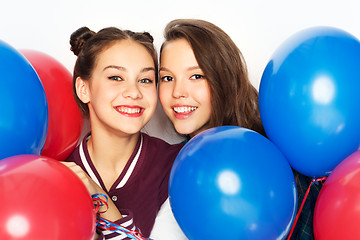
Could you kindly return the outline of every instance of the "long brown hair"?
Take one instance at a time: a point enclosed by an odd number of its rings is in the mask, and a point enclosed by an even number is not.
[[[80,77],[85,80],[89,80],[91,78],[93,70],[95,66],[98,55],[105,50],[111,47],[116,42],[126,39],[130,39],[140,44],[145,47],[152,57],[153,59],[156,72],[158,68],[158,60],[156,51],[153,42],[153,37],[147,32],[134,32],[127,30],[121,30],[115,27],[104,28],[97,33],[86,27],[82,27],[71,34],[70,40],[71,50],[74,54],[78,56],[75,65],[73,75],[73,91],[75,99],[83,115],[87,117],[89,116],[89,110],[88,105],[83,103],[78,97],[76,93],[75,83],[77,78]],[[158,81],[158,74],[156,74],[156,84]]]
[[[178,39],[184,39],[188,41],[191,46],[199,66],[204,73],[210,88],[212,112],[209,122],[210,127],[229,125],[239,126],[254,130],[264,135],[266,135],[261,122],[258,103],[258,92],[248,79],[248,74],[246,64],[243,55],[231,38],[221,29],[212,23],[203,20],[191,19],[177,19],[168,23],[164,32],[165,41],[162,46],[160,52],[160,54],[166,42]]]

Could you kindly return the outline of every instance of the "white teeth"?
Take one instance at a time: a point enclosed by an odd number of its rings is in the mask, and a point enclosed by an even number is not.
[[[177,113],[188,113],[193,111],[197,109],[197,107],[174,107],[173,110]]]
[[[131,114],[140,113],[141,109],[139,108],[133,108],[119,107],[121,108],[117,108],[119,112],[121,112]]]

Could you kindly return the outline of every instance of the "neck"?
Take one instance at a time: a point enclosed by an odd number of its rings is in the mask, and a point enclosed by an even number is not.
[[[129,135],[118,135],[105,132],[96,131],[92,131],[91,136],[87,144],[90,156],[94,164],[97,169],[102,168],[123,169],[133,152],[136,146],[140,133],[133,134]]]

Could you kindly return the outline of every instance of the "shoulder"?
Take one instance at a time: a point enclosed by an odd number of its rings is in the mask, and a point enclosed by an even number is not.
[[[165,153],[173,153],[177,154],[181,149],[184,145],[183,143],[173,144],[171,144],[159,138],[147,135],[146,133],[142,133],[142,134],[144,138],[144,143],[146,143],[150,151],[153,151]]]
[[[146,156],[147,160],[146,159],[147,164],[152,164],[156,163],[157,167],[163,168],[166,166],[171,166],[177,155],[183,146],[183,144],[170,144],[163,140],[156,137],[153,137],[143,133],[144,143],[142,153],[143,151],[144,156]]]
[[[80,161],[80,145],[78,145],[73,151],[70,155],[66,160],[68,162],[75,162],[75,163]]]
[[[86,135],[82,140],[76,147],[70,155],[66,160],[68,162],[74,162],[80,165],[82,161],[81,160],[81,154],[85,154],[85,152],[82,146],[80,146],[86,144],[86,140],[90,134],[90,133]]]

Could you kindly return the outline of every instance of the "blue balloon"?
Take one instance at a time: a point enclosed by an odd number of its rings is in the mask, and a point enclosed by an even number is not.
[[[313,27],[301,31],[286,40],[275,52],[264,70],[259,89],[259,101],[260,113],[267,136],[284,154],[293,168],[302,174],[313,177],[327,176],[338,164],[349,155],[357,150],[360,144],[360,42],[352,35],[342,30],[331,27]]]
[[[0,133],[0,160],[11,156],[23,154],[40,154],[45,142],[48,123],[48,110],[45,92],[41,82],[37,74],[31,65],[23,55],[9,45],[0,40]]]
[[[232,126],[224,126],[209,129],[197,135],[188,142],[179,153],[172,168],[169,183],[169,193],[171,208],[179,225],[187,237],[192,240],[231,239],[279,239],[285,237],[288,233],[296,213],[296,203],[297,199],[296,186],[292,169],[285,158],[275,145],[257,132],[244,128]]]

